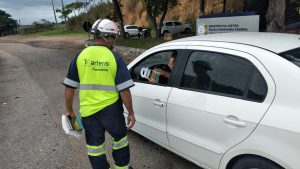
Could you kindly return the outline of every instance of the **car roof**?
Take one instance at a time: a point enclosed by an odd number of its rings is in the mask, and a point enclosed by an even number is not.
[[[283,33],[276,33],[256,32],[242,32],[238,33],[224,33],[212,34],[195,36],[176,40],[172,41],[173,42],[178,42],[199,41],[221,42],[230,43],[244,44],[247,45],[254,46],[268,50],[277,53],[279,53],[300,47],[300,35]]]

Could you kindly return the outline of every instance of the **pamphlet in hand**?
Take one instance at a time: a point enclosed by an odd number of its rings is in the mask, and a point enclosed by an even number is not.
[[[83,129],[82,121],[81,120],[80,116],[77,115],[76,114],[74,119],[69,118],[71,117],[69,116],[68,116],[70,128],[71,130],[80,131]]]
[[[74,119],[76,120],[72,123],[69,118],[68,116],[64,115],[62,115],[62,127],[66,134],[69,135],[77,137],[75,138],[80,138],[81,136],[81,132],[83,127],[82,126],[81,118],[79,116]],[[81,121],[76,121],[79,120]]]
[[[140,74],[142,78],[146,78],[146,79],[155,81],[155,83],[158,83],[159,79],[160,73],[154,70],[152,70],[148,68],[142,68],[140,72]]]

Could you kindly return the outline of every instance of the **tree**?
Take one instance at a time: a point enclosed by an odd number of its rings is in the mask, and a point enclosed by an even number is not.
[[[65,8],[61,9],[58,9],[57,7],[56,11],[57,13],[61,13],[60,14],[59,18],[64,19],[66,20],[64,21],[66,21],[70,13],[71,15],[72,11],[73,10]]]
[[[244,0],[244,12],[255,12],[258,16],[259,14],[259,31],[266,31],[267,23],[266,19],[266,15],[268,10],[268,6],[269,0]]]
[[[11,18],[11,17],[12,16],[4,11],[0,10],[0,36],[2,36],[4,34],[11,34],[15,32],[17,28],[17,21]]]
[[[173,7],[177,5],[177,0],[162,0],[161,3],[162,3],[161,5],[163,12],[163,13],[160,19],[158,33],[159,31],[159,35],[161,35],[161,30],[163,23],[165,17],[169,8],[169,7]]]
[[[81,9],[85,7],[85,3],[83,2],[75,2],[73,3],[67,4],[65,7],[65,9],[68,9],[72,11],[72,13],[73,11],[76,17],[77,15],[76,14],[76,10],[78,15],[79,15]]]
[[[286,0],[269,0],[269,4],[267,13],[266,17],[267,23],[267,31],[270,32],[284,32],[285,30],[285,20],[286,4]]]
[[[226,8],[227,0],[223,0],[223,11],[224,15],[226,12]]]
[[[125,38],[126,38],[124,27],[124,25],[123,16],[120,8],[120,4],[119,4],[118,0],[113,0],[114,7],[116,11],[118,19],[120,23],[121,33],[124,39]]]
[[[204,15],[205,13],[204,9],[205,10],[204,4],[204,0],[199,0],[200,8],[199,7],[200,11],[200,16]]]
[[[160,34],[156,20],[156,17],[160,15],[163,12],[162,18],[161,18],[159,26],[161,27],[163,21],[166,14],[168,10],[168,8],[170,4],[177,5],[177,0],[143,0],[145,7],[146,5],[146,10],[153,29],[154,29],[156,38],[160,36]]]

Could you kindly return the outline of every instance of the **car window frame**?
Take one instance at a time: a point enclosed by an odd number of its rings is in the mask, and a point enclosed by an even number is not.
[[[146,60],[148,58],[158,53],[173,51],[177,51],[177,55],[176,59],[175,64],[170,77],[167,84],[163,84],[157,83],[158,84],[148,82],[146,81],[141,81],[133,79],[131,79],[135,82],[146,84],[148,84],[167,87],[174,87],[176,80],[177,75],[177,71],[180,70],[181,61],[184,57],[183,56],[185,55],[186,51],[183,49],[166,49],[162,50],[151,53],[140,60],[132,66],[129,70],[130,76],[131,76],[134,69],[136,67],[142,62]]]
[[[178,22],[174,22],[174,26],[182,26],[182,23]]]
[[[173,22],[165,22],[165,26],[174,26]],[[167,25],[170,24],[172,25]]]
[[[177,65],[183,69],[177,70],[175,79],[174,80],[174,87],[184,90],[192,91],[197,92],[210,94],[214,95],[221,96],[249,101],[253,102],[262,103],[265,101],[267,96],[269,92],[269,87],[267,82],[264,76],[251,60],[248,59],[243,57],[231,54],[219,52],[210,51],[202,50],[186,49],[185,56],[186,57],[181,57],[180,65]],[[187,66],[189,58],[193,52],[208,52],[220,54],[229,55],[235,57],[241,58],[246,60],[252,64],[252,69],[250,74],[249,75],[246,86],[245,87],[245,91],[243,95],[241,96],[234,95],[230,94],[214,92],[213,91],[203,90],[185,87],[182,87],[181,85],[186,66]],[[247,95],[254,77],[255,70],[257,70],[263,78],[264,82],[266,85],[266,93],[264,97],[261,101],[259,101],[252,99],[247,98]]]

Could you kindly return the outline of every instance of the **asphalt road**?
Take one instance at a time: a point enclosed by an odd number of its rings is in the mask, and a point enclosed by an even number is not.
[[[73,54],[72,50],[61,48],[48,48],[34,47],[21,43],[5,43],[0,39],[0,121],[1,128],[0,137],[0,169],[91,169],[86,153],[85,141],[84,137],[79,139],[65,135],[61,127],[61,115],[65,112],[64,101],[64,88],[61,82],[63,81]],[[128,135],[131,149],[131,165],[136,169],[200,169],[199,167],[166,150],[137,134],[130,131]],[[109,162],[112,164],[111,151],[111,139],[109,135],[106,135],[107,144],[106,148]],[[75,110],[78,110],[78,96],[75,99]]]

